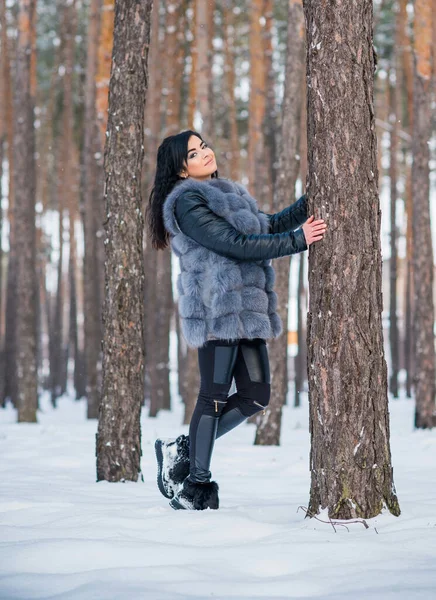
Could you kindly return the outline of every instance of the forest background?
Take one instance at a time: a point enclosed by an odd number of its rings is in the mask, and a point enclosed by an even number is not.
[[[37,326],[37,365],[39,386],[50,393],[52,404],[66,391],[69,377],[77,399],[87,396],[89,418],[97,417],[99,392],[101,385],[101,310],[104,293],[104,191],[103,158],[107,124],[108,95],[113,37],[113,1],[91,1],[39,2],[29,26],[31,94],[34,102],[35,164],[21,165],[19,171],[29,175],[36,168],[36,177],[25,177],[35,209],[35,293],[33,302]],[[164,137],[186,128],[198,129],[215,150],[220,175],[242,182],[257,198],[260,209],[270,213],[279,209],[274,196],[278,166],[286,53],[292,53],[295,70],[301,71],[301,85],[297,89],[299,153],[295,156],[297,173],[295,192],[289,194],[288,205],[304,193],[307,169],[304,46],[305,35],[301,4],[295,1],[295,49],[287,40],[288,2],[267,0],[231,2],[154,1],[149,60],[149,79],[144,124],[145,130],[143,175],[141,184],[144,211],[153,183],[157,147]],[[412,3],[387,1],[374,2],[374,43],[378,63],[374,79],[382,227],[384,326],[391,390],[396,397],[401,385],[411,397],[413,384],[413,265],[412,118],[413,112]],[[0,225],[0,405],[5,406],[8,398],[16,405],[15,353],[16,299],[19,292],[14,265],[19,248],[28,247],[30,226],[21,221],[33,218],[33,210],[27,210],[15,228],[14,185],[14,107],[20,106],[22,91],[16,72],[19,2],[1,2],[0,155],[1,200]],[[186,347],[179,334],[175,287],[178,265],[168,250],[159,254],[150,247],[145,230],[144,330],[146,365],[144,402],[151,416],[171,407],[169,380],[170,330],[177,334],[179,390],[185,405],[184,422],[188,424],[196,397],[189,391],[199,384],[195,352]],[[282,315],[288,325],[288,374],[279,394],[283,403],[288,386],[292,386],[295,406],[306,379],[307,254],[277,261],[290,270],[289,286],[280,291],[285,309]],[[428,142],[431,194],[434,194],[435,140],[435,80],[433,67],[431,85],[431,113]],[[429,11],[428,33],[435,32],[435,11]],[[436,202],[430,202],[434,238]],[[434,66],[435,45],[430,42]]]
[[[431,598],[434,592],[434,482],[433,473],[434,421],[434,290],[435,178],[436,12],[434,0],[374,2],[374,54],[365,54],[365,68],[374,63],[374,101],[379,189],[382,223],[384,347],[388,366],[392,448],[402,517],[396,497],[389,510],[347,539],[335,535],[327,514],[303,522],[302,511],[291,517],[308,493],[308,396],[306,334],[308,312],[307,253],[275,261],[280,310],[289,333],[268,345],[274,381],[270,406],[216,449],[213,468],[219,477],[223,501],[219,513],[174,517],[155,487],[154,437],[186,432],[199,386],[196,352],[187,348],[180,333],[175,282],[179,265],[169,251],[154,252],[145,229],[139,252],[145,266],[142,303],[144,348],[121,346],[107,364],[106,377],[115,381],[131,356],[136,367],[144,353],[145,376],[122,399],[109,393],[108,407],[118,406],[123,417],[141,401],[141,486],[95,485],[95,434],[102,390],[103,303],[116,288],[104,279],[108,264],[118,266],[108,245],[107,225],[117,221],[108,212],[104,160],[128,157],[134,146],[127,144],[117,156],[108,142],[123,136],[114,102],[108,105],[114,30],[114,2],[105,0],[0,1],[0,6],[0,359],[0,438],[6,459],[1,466],[2,493],[0,590],[5,598],[64,597],[136,597],[306,597],[369,597]],[[306,32],[303,9],[316,11],[320,3],[295,1],[154,0],[151,22],[141,181],[141,220],[152,188],[157,148],[164,137],[187,128],[198,129],[216,152],[219,174],[244,183],[266,213],[279,211],[303,194],[313,172],[306,161],[315,140],[307,140],[307,127],[320,113],[307,113],[314,87],[306,69],[316,63],[316,47],[304,47],[314,31]],[[359,459],[376,445],[369,436],[353,439],[356,423],[341,432],[358,485],[369,470]],[[103,443],[97,458],[109,457],[101,479],[124,481],[116,453],[126,459],[121,417],[111,434],[120,446]],[[342,6],[357,11],[354,23],[367,22],[371,2],[328,4],[336,18]],[[364,410],[370,430],[389,434],[385,413]],[[353,494],[345,502],[333,503],[333,509],[360,511]],[[425,384],[426,407],[415,405],[417,381]],[[360,486],[364,501],[381,487],[374,476],[370,487]],[[137,460],[140,431],[138,413],[131,444]],[[138,228],[126,231],[128,251],[136,247]],[[415,336],[422,331],[430,341],[424,357]],[[323,424],[313,395],[311,423]],[[322,434],[311,445],[325,458]],[[363,197],[342,214],[345,220],[364,201]],[[345,397],[340,410],[360,408]],[[118,39],[130,32],[119,19]],[[363,181],[368,173],[356,173],[348,182]],[[383,410],[386,393],[381,381],[379,400]],[[123,210],[132,217],[132,205],[124,198]],[[140,339],[137,320],[127,327]],[[379,514],[378,497],[367,514]],[[135,461],[131,481],[138,478],[139,460]],[[218,582],[210,567],[221,566]],[[380,469],[391,470],[390,455]],[[375,318],[368,330],[378,336]],[[137,3],[144,12],[152,2]],[[283,174],[289,184],[283,197]],[[255,427],[255,445],[248,446]]]

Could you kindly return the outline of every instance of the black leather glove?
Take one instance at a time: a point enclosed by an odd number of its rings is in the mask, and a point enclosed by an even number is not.
[[[307,200],[307,196],[303,195],[294,203],[280,212],[272,214],[265,213],[269,219],[270,227],[270,233],[281,233],[286,231],[293,230],[305,223],[308,218]]]
[[[220,217],[210,209],[205,198],[199,192],[186,191],[178,199],[175,205],[175,216],[181,231],[201,245],[213,251],[222,256],[236,260],[247,261],[258,261],[271,259],[293,254],[306,250],[307,246],[303,230],[289,231],[285,233],[251,234],[244,234],[239,232],[226,220]]]

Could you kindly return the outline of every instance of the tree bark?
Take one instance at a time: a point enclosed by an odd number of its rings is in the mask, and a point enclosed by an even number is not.
[[[305,281],[304,272],[305,258],[305,254],[300,254],[299,261],[299,270],[297,296],[297,332],[298,348],[294,363],[295,367],[295,386],[294,407],[300,406],[300,395],[304,388],[304,383],[307,375],[307,359],[306,336],[306,332],[303,314],[303,307],[306,297],[304,281]]]
[[[0,376],[0,381],[4,381],[0,403],[4,406],[8,397],[13,405],[17,406],[16,350],[16,348],[17,276],[14,209],[15,197],[14,175],[15,169],[14,146],[14,123],[15,119],[12,95],[13,85],[12,86],[9,47],[9,39],[7,35],[6,10],[6,0],[0,0],[0,19],[2,43],[2,65],[3,69],[2,76],[5,93],[4,97],[6,118],[8,158],[8,206],[7,219],[9,223],[9,254],[8,258],[5,317],[4,360],[4,379]]]
[[[394,486],[390,451],[386,364],[384,356],[382,324],[382,269],[375,124],[373,98],[374,57],[372,42],[372,1],[364,0],[358,4],[304,0],[307,36],[308,150],[309,177],[308,184],[309,213],[326,220],[328,228],[323,240],[310,246],[309,272],[308,354],[311,449],[310,458],[311,480],[309,515],[315,515],[325,508],[331,518],[347,519],[358,517],[369,518],[379,514],[385,504],[393,515],[401,514]]]
[[[413,223],[413,259],[415,300],[414,305],[415,383],[416,410],[415,415],[415,428],[431,428],[434,423],[436,388],[436,380],[434,334],[434,322],[435,318],[433,292],[433,254],[430,221],[429,188],[429,147],[430,131],[429,127],[431,111],[430,101],[432,28],[431,23],[431,0],[416,0],[415,4],[413,61],[414,65],[414,85],[413,89],[414,105],[412,147],[413,156],[412,171]]]
[[[37,356],[35,299],[37,290],[35,253],[36,249],[35,210],[36,179],[35,162],[34,101],[31,84],[32,29],[34,22],[35,0],[20,0],[19,7],[16,82],[17,95],[14,145],[15,155],[15,194],[14,216],[16,225],[17,265],[16,367],[17,371],[18,413],[18,422],[37,422]]]
[[[405,304],[404,333],[404,351],[406,375],[406,394],[408,398],[412,398],[412,391],[414,367],[413,316],[413,255],[412,216],[413,204],[411,178],[411,169],[407,160],[409,152],[404,152],[404,168],[406,172],[405,197],[405,210],[407,223],[406,228],[406,277],[404,306]],[[409,34],[407,7],[407,0],[400,0],[398,18],[398,32],[400,40],[398,50],[404,76],[405,91],[407,99],[402,115],[403,128],[407,129],[408,133],[412,136],[413,126],[413,72],[412,51]]]
[[[227,0],[223,4],[223,38],[225,63],[224,67],[225,77],[225,101],[227,108],[228,120],[227,124],[228,132],[228,142],[226,158],[228,162],[228,177],[233,180],[238,180],[240,173],[240,165],[238,132],[237,121],[236,100],[234,92],[236,83],[235,62],[235,20],[233,10],[233,1]]]
[[[54,301],[54,314],[52,317],[52,324],[51,331],[53,351],[51,355],[50,367],[51,391],[51,403],[54,408],[57,404],[57,398],[61,395],[62,379],[62,365],[64,353],[63,338],[64,340],[64,327],[63,310],[65,294],[63,277],[64,231],[63,223],[64,211],[64,190],[62,174],[64,170],[65,153],[60,148],[61,141],[58,135],[55,141],[55,145],[57,149],[55,153],[56,159],[55,185],[58,204],[58,216],[59,220],[58,225],[59,253],[57,267],[57,289]]]
[[[144,392],[144,348],[143,331],[144,309],[143,221],[141,191],[141,173],[144,150],[144,137],[143,124],[148,82],[148,59],[152,0],[139,3],[134,0],[116,0],[112,65],[109,92],[109,111],[104,162],[105,175],[106,219],[104,223],[106,238],[105,284],[102,393],[96,442],[97,480],[119,481],[124,480],[137,481],[140,471],[140,415]]]
[[[248,168],[249,190],[251,194],[262,202],[263,188],[266,178],[264,140],[263,127],[266,105],[266,64],[264,53],[262,30],[263,0],[253,0],[250,4],[250,29],[249,40],[250,62],[250,85],[248,131]]]
[[[398,70],[395,65],[391,72],[393,72],[395,77],[395,81],[392,80],[392,75],[388,76],[389,86],[389,102],[390,110],[389,119],[391,127],[390,132],[390,163],[389,167],[390,185],[390,278],[389,314],[390,316],[389,323],[389,334],[391,365],[390,382],[389,389],[394,398],[398,398],[399,347],[399,338],[397,312],[397,283],[398,273],[396,209],[397,205],[397,98]],[[395,60],[395,50],[393,50],[392,62],[396,65]]]
[[[196,0],[196,12],[195,16],[196,20],[196,42],[195,49],[197,53],[196,60],[196,70],[195,74],[196,80],[196,104],[201,123],[200,129],[203,137],[207,141],[212,139],[211,114],[211,109],[209,93],[210,91],[210,85],[209,81],[211,77],[210,62],[209,51],[210,53],[209,39],[211,32],[209,31],[210,23],[209,12],[211,9],[210,3],[203,0]]]
[[[77,398],[77,391],[76,384],[79,378],[77,371],[80,367],[78,340],[77,307],[76,262],[77,251],[76,246],[75,229],[77,205],[76,156],[73,133],[74,129],[73,80],[75,44],[75,38],[77,27],[77,13],[76,2],[73,0],[64,6],[65,18],[65,71],[63,81],[64,122],[63,133],[63,147],[66,154],[64,162],[64,171],[63,175],[65,200],[68,211],[69,227],[69,249],[68,282],[69,293],[68,302],[68,336],[66,345],[65,376],[65,388],[67,383],[69,356],[73,359],[74,369],[73,382]]]
[[[2,400],[4,393],[3,389],[5,372],[4,371],[5,360],[4,347],[4,335],[3,286],[4,273],[3,266],[3,248],[2,244],[3,218],[3,210],[1,205],[2,195],[2,190],[0,184],[0,407],[2,404]],[[3,72],[4,74],[4,68],[3,64],[4,60],[3,43],[2,37],[0,37],[0,182],[3,182],[3,162],[5,158],[7,137],[6,128],[6,113],[5,90]],[[3,8],[0,5],[0,14]],[[0,17],[0,28],[1,26],[1,15]]]
[[[85,242],[84,247],[84,318],[86,377],[87,419],[98,419],[98,413],[101,385],[101,301],[100,286],[101,276],[97,250],[97,232],[98,228],[97,217],[98,211],[95,205],[103,201],[103,195],[99,196],[98,179],[98,172],[100,168],[95,158],[97,147],[95,140],[98,134],[96,111],[97,44],[99,27],[101,0],[91,0],[89,8],[87,46],[87,54],[85,94],[84,142],[82,158],[82,186],[83,208],[82,216]]]

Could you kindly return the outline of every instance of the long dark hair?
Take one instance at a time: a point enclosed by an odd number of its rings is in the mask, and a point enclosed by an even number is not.
[[[167,248],[169,235],[164,226],[162,210],[165,199],[177,183],[184,179],[178,175],[186,166],[188,151],[188,141],[191,136],[197,136],[203,141],[202,137],[198,132],[191,130],[186,130],[177,134],[166,137],[158,148],[156,169],[154,183],[152,190],[150,194],[146,211],[146,221],[148,226],[152,247],[156,249],[163,249]],[[218,171],[216,171],[210,176],[214,178],[218,177]]]

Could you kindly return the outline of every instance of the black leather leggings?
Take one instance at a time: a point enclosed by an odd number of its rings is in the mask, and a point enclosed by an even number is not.
[[[201,383],[198,397],[191,421],[189,433],[190,443],[190,480],[202,483],[210,481],[211,474],[209,468],[215,439],[226,433],[268,405],[270,394],[270,375],[268,354],[265,340],[257,338],[253,340],[240,339],[236,341],[214,340],[209,341],[198,350],[198,355]],[[227,396],[234,376],[237,392]]]

